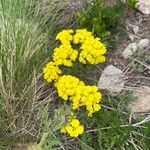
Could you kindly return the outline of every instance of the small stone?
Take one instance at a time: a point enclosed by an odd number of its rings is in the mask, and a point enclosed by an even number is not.
[[[150,87],[141,87],[139,91],[133,92],[133,94],[136,98],[137,96],[137,99],[129,104],[129,107],[132,113],[143,113],[150,112]]]
[[[148,14],[146,15],[150,14],[150,0],[138,0],[138,2],[137,2],[135,7],[142,13],[144,14]]]
[[[135,37],[133,34],[130,34],[129,37],[132,42],[134,41]]]
[[[122,78],[123,76],[123,72],[119,69],[116,67],[112,65],[110,65],[106,67],[102,73],[98,83],[98,88],[101,89],[105,89],[111,92],[112,93],[117,93],[121,91],[122,91],[122,90],[124,86],[124,82]]]
[[[133,54],[138,48],[137,43],[135,42],[133,43],[131,43],[124,49],[122,54],[125,59],[130,58]]]
[[[138,44],[138,48],[143,49],[143,48],[147,48],[148,47],[150,42],[149,39],[144,39],[140,40]]]
[[[133,29],[133,30],[136,35],[139,31],[139,27],[138,26],[134,26]]]
[[[148,39],[140,39],[142,40],[132,43],[130,43],[123,51],[122,56],[126,59],[131,58],[131,56],[135,53],[133,52],[137,52],[135,51],[139,49],[143,50],[143,49],[148,47],[150,42]]]

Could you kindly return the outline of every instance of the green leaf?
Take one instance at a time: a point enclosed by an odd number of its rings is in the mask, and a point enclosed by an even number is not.
[[[128,4],[132,9],[136,9],[135,8],[137,1],[138,0],[128,0]]]

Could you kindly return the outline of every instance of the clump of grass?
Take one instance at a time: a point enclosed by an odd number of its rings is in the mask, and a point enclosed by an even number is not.
[[[7,0],[1,0],[0,5],[0,119],[1,117],[0,126],[0,149],[9,149],[9,144],[12,144],[14,142],[30,142],[38,140],[37,134],[41,134],[39,127],[39,122],[43,115],[39,111],[39,107],[43,106],[48,105],[54,100],[53,97],[54,92],[50,88],[41,78],[41,74],[43,66],[48,59],[50,59],[52,52],[55,43],[49,39],[52,38],[57,31],[59,25],[58,21],[60,21],[59,13],[68,5],[67,1],[63,1],[55,0],[50,1],[44,0],[45,1],[35,0],[30,1],[26,0],[17,0],[13,1]]]

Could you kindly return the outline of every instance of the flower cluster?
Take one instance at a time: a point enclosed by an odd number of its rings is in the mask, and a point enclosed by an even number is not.
[[[73,76],[69,75],[64,75],[60,77],[55,84],[56,89],[57,87],[58,94],[62,99],[66,101],[67,99],[71,100],[73,108],[73,109],[77,109],[82,106],[86,106],[86,110],[88,111],[88,116],[92,116],[93,113],[97,111],[101,108],[99,103],[101,99],[101,94],[102,93],[98,92],[98,88],[95,86],[87,86],[81,81],[77,78]]]
[[[65,66],[69,67],[73,66],[73,62],[75,62],[79,55],[79,62],[86,64],[87,62],[91,64],[96,64],[107,61],[104,55],[106,53],[106,49],[105,45],[101,42],[99,38],[94,38],[94,37],[91,32],[90,32],[85,29],[78,29],[74,34],[74,31],[70,29],[71,30],[64,30],[57,34],[56,39],[56,40],[60,40],[61,44],[60,46],[55,48],[54,50],[53,61],[48,64],[44,69],[43,74],[44,72],[44,78],[49,82],[53,82],[51,81],[56,80],[61,72],[59,68],[59,66]],[[80,44],[80,47],[76,49],[78,49],[79,50],[74,49],[73,46],[75,44],[77,48]],[[80,50],[80,54],[79,52]]]
[[[99,103],[101,100],[101,93],[99,92],[97,87],[95,86],[91,86],[81,85],[83,86],[78,86],[75,93],[77,93],[71,97],[70,98],[71,102],[72,100],[73,109],[77,109],[82,106],[86,106],[86,110],[88,111],[88,116],[92,117],[92,114],[95,112],[100,110],[101,108],[100,104]]]
[[[78,55],[78,51],[73,49],[71,45],[67,43],[66,43],[62,45],[61,46],[54,49],[54,54],[53,59],[55,63],[55,64],[60,65],[69,66],[67,67],[73,66],[73,65],[72,61],[76,61]]]
[[[61,75],[62,72],[54,62],[50,62],[45,66],[47,67],[44,67],[43,71],[44,75],[44,79],[48,81],[46,82],[52,82],[54,80],[58,79],[60,73]]]
[[[81,126],[80,123],[78,119],[72,119],[69,123],[65,124],[67,125],[61,129],[61,133],[67,133],[72,137],[77,137],[84,132],[84,128],[82,124]]]
[[[104,44],[100,41],[100,38],[94,38],[94,37],[91,32],[90,32],[85,29],[79,29],[81,30],[76,30],[76,34],[74,36],[73,42],[76,44],[81,44],[80,51],[81,49],[81,52],[79,56],[79,61],[84,64],[86,64],[88,62],[91,64],[96,64],[101,63],[106,61],[106,60],[105,56],[103,56],[106,52],[106,48]]]
[[[58,94],[62,99],[67,100],[68,100],[69,97],[75,95],[76,89],[77,87],[85,83],[81,82],[83,81],[79,81],[79,79],[73,76],[69,75],[64,75],[60,77],[55,84],[56,89],[57,87]]]
[[[61,40],[59,41],[63,44],[67,44],[66,43],[68,44],[72,42],[71,41],[73,40],[73,35],[71,35],[75,32],[71,29],[69,30],[64,30],[58,33],[56,37],[56,40]]]
[[[88,31],[85,29],[79,29],[77,30],[76,31],[76,32],[73,38],[73,43],[76,44],[80,44],[84,43],[87,39],[92,38],[93,38],[93,37],[92,33]]]
[[[52,61],[47,64],[44,68],[43,71],[44,75],[44,79],[48,81],[49,83],[53,81],[56,88],[58,92],[58,95],[65,101],[70,100],[72,107],[73,110],[77,109],[78,110],[83,106],[85,107],[88,113],[88,117],[89,115],[91,118],[93,113],[100,110],[101,108],[100,104],[99,104],[101,100],[101,94],[96,86],[91,86],[87,85],[82,81],[75,77],[70,75],[62,75],[61,76],[62,72],[60,68],[61,66],[65,66],[69,67],[73,66],[73,62],[75,62],[78,58],[80,63],[87,64],[85,63],[96,64],[101,63],[106,61],[106,59],[104,55],[106,53],[106,49],[105,45],[101,42],[99,38],[94,38],[94,37],[91,32],[90,32],[85,29],[79,29],[74,32],[73,30],[64,30],[57,34],[56,39],[60,41],[61,45],[60,45],[54,49],[54,53],[53,56]],[[69,123],[60,131],[63,133],[67,133],[72,137],[77,137],[84,132],[84,127],[80,124],[79,120],[75,118],[70,119]]]
[[[98,38],[88,37],[90,38],[86,38],[86,40],[82,43],[80,56],[79,57],[79,61],[84,64],[86,64],[86,60],[87,61],[91,64],[96,64],[101,63],[106,61],[106,60],[105,56],[103,56],[106,52],[106,48],[104,44],[100,42],[100,39]]]

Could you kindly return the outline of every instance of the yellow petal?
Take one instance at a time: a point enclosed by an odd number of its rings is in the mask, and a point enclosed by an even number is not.
[[[61,131],[61,133],[66,133],[66,129],[64,128],[62,128]]]
[[[68,133],[70,134],[73,130],[73,128],[69,125],[68,124],[65,128]]]
[[[94,111],[99,111],[101,108],[102,107],[98,104],[94,104],[93,108],[94,106]]]
[[[79,120],[75,119],[74,118],[71,122],[72,127],[77,128],[78,127],[80,123]]]
[[[78,137],[79,133],[78,135],[78,132],[74,131],[70,133],[70,136],[73,137]]]
[[[84,132],[84,128],[81,124],[77,129],[79,134],[82,134]]]
[[[70,60],[64,60],[63,63],[64,65],[69,67],[74,65],[72,63]]]

